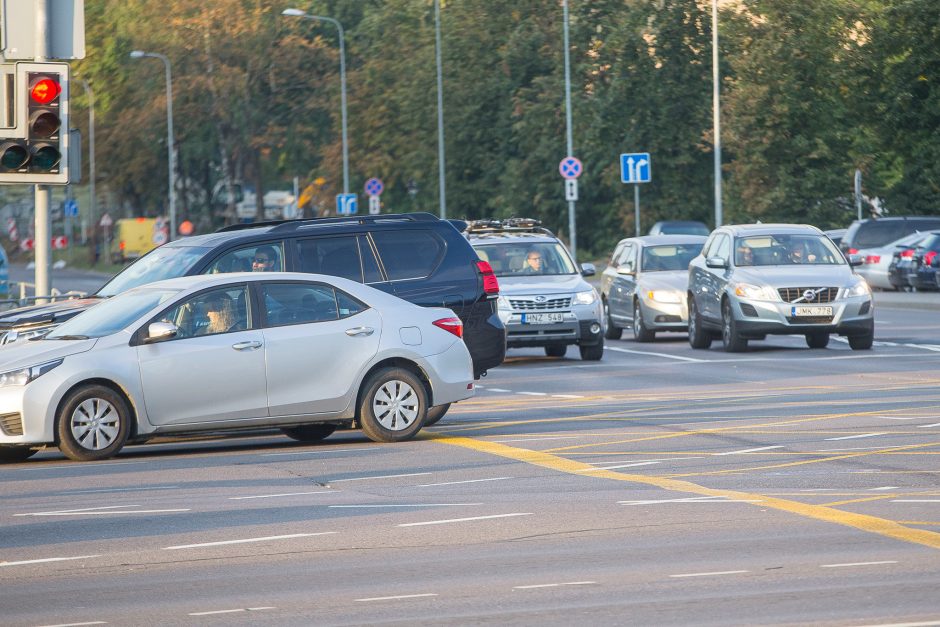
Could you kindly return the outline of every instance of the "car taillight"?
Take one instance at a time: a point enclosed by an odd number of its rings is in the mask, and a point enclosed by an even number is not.
[[[848,254],[856,254],[858,253],[858,249],[854,248],[849,248],[847,251]]]
[[[458,318],[452,317],[435,320],[432,324],[438,327],[453,334],[459,338],[463,338],[463,322]]]
[[[937,255],[937,251],[930,251],[925,254],[923,258],[923,262],[925,266],[931,266],[934,260]]]
[[[915,250],[913,249],[908,249],[900,253],[900,257],[905,258],[912,258],[914,254]]]
[[[875,264],[879,263],[880,259],[880,256],[876,255],[867,255],[864,262],[866,264]]]
[[[489,263],[481,260],[476,262],[477,269],[481,274],[483,278],[483,283],[484,293],[488,295],[495,295],[499,293],[499,288],[498,281]]]

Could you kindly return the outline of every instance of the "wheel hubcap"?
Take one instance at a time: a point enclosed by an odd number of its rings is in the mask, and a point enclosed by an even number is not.
[[[730,312],[726,306],[724,311],[722,331],[723,331],[723,340],[725,344],[729,344],[731,339],[731,327]]]
[[[98,398],[89,398],[78,405],[73,412],[70,421],[72,435],[77,443],[87,450],[102,450],[111,445],[117,437],[120,429],[120,417],[114,406],[104,399]]]
[[[634,311],[634,322],[633,326],[635,335],[639,336],[641,334],[643,326],[642,324],[641,313],[639,307],[637,306]]]
[[[374,396],[372,404],[373,413],[380,424],[385,428],[392,431],[401,431],[411,426],[418,417],[419,401],[418,396],[414,389],[404,381],[393,380],[385,383],[380,387]]]

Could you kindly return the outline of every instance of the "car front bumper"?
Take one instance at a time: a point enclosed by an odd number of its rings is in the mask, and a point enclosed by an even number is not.
[[[656,331],[687,331],[688,323],[688,308],[686,295],[682,294],[680,302],[676,303],[666,303],[649,298],[645,296],[641,301],[642,305],[643,324],[648,329]]]
[[[816,304],[738,299],[731,299],[736,324],[740,332],[746,336],[756,336],[774,334],[834,333],[841,335],[863,335],[873,332],[873,304],[871,296],[866,295]],[[812,307],[831,308],[831,315],[819,312],[815,315],[796,315],[796,307]]]
[[[507,310],[500,310],[500,316],[503,320],[507,330],[507,346],[512,347],[527,347],[563,344],[595,345],[602,340],[604,330],[601,310],[599,301],[591,305],[569,309],[564,311],[538,312]],[[544,318],[535,317],[549,312],[555,320],[550,322],[543,322]]]

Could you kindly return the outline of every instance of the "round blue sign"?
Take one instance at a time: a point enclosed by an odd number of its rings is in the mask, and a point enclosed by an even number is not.
[[[376,178],[370,178],[365,185],[365,191],[368,196],[380,196],[384,189],[384,184],[380,179]]]
[[[561,160],[559,164],[559,173],[566,179],[575,179],[579,177],[584,169],[579,159],[570,156]]]

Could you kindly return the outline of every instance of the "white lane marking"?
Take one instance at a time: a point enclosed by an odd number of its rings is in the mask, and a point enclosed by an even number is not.
[[[894,416],[872,416],[872,418],[877,418],[893,420],[898,420],[902,421],[907,420],[912,420],[920,418],[919,416],[906,417]]]
[[[115,466],[139,464],[152,463],[149,461],[131,461],[123,462],[105,461],[90,465],[60,464],[54,465],[32,465],[27,467],[10,469],[14,471],[43,470],[61,469],[82,470],[100,470],[111,466]],[[32,464],[36,464],[38,462],[32,462]]]
[[[631,350],[618,347],[607,346],[605,350],[634,354],[652,356],[656,356],[683,361],[697,363],[705,363],[709,361],[701,359],[687,357],[655,352]]]
[[[546,437],[522,438],[509,439],[501,440],[493,440],[491,441],[499,443],[514,442],[524,442],[528,441],[549,440],[576,439],[582,436],[548,436]]]
[[[802,489],[799,491],[804,492],[809,492],[830,491],[834,491],[838,489],[834,488],[814,488],[812,489]]]
[[[863,566],[874,565],[895,564],[899,562],[892,560],[888,560],[886,561],[874,561],[870,562],[848,563],[826,564],[820,565],[821,568],[833,568],[848,567]]]
[[[238,609],[219,610],[189,613],[190,616],[204,616],[221,614],[236,613],[244,612],[270,610],[277,608],[273,606],[265,606],[263,607],[237,608]]]
[[[304,533],[262,537],[223,541],[173,546],[163,548],[163,550],[175,550],[195,548],[201,548],[228,545],[251,543],[269,541],[328,535],[339,533],[337,532],[319,532],[317,533]]]
[[[659,464],[661,462],[657,460],[651,460],[653,461],[636,462],[611,466],[600,467],[578,470],[577,472],[587,473],[618,469],[622,468],[642,466]]]
[[[634,459],[628,460],[631,462],[654,462],[669,461],[680,460],[703,459],[706,457],[700,456],[688,456],[690,457],[682,456],[684,457],[661,458],[641,460]],[[604,462],[591,462],[590,464],[594,466],[599,466],[603,464],[611,464],[620,461],[628,461],[626,460],[611,460]]]
[[[618,501],[618,504],[631,505],[667,504],[678,503],[739,503],[743,502],[748,503],[761,502],[760,499],[751,500],[745,499],[731,499],[727,497],[719,496],[703,496],[699,497],[691,497],[675,499],[651,500],[623,501]]]
[[[433,474],[430,472],[421,472],[419,473],[413,473],[378,476],[356,477],[357,478],[337,479],[328,481],[328,483],[332,483],[354,481],[358,481],[374,479],[381,479],[405,477],[428,475]]]
[[[398,527],[404,527],[421,526],[443,524],[463,522],[493,519],[513,517],[532,515],[534,513],[512,513],[506,514],[484,516],[453,519],[449,519],[411,523],[399,524]]]
[[[548,393],[523,391],[521,392],[516,393],[520,395],[537,396],[548,396]]]
[[[102,556],[99,554],[94,555],[89,555],[70,557],[58,557],[30,560],[14,561],[10,562],[8,561],[0,562],[0,567],[1,567],[36,564],[41,563],[46,563],[87,559],[96,558]]]
[[[855,435],[845,436],[830,438],[826,438],[825,441],[834,441],[841,440],[856,439],[886,435],[886,432],[880,432],[876,433],[859,434]]]
[[[826,449],[815,451],[818,452],[840,452],[844,451],[865,450],[874,450],[884,448],[883,446],[878,446],[874,447],[858,447],[846,448]]]
[[[940,503],[940,499],[897,499],[889,502],[906,503]]]
[[[317,454],[338,453],[343,453],[357,451],[362,451],[375,450],[370,448],[349,448],[345,449],[333,449],[297,451],[291,452],[274,453],[262,454],[261,457],[276,456],[311,455]]]
[[[464,506],[475,506],[482,505],[485,503],[479,502],[474,503],[442,503],[420,504],[373,504],[351,505],[331,505],[327,508],[410,508],[433,507]]]
[[[470,480],[447,482],[428,484],[420,484],[415,487],[428,487],[452,485],[494,481],[512,479],[515,477],[496,477],[494,478],[490,478]]]
[[[748,573],[748,570],[734,570],[732,571],[721,571],[697,573],[675,574],[669,575],[669,577],[676,578],[696,577],[713,576],[718,576],[736,574]]]
[[[932,351],[940,352],[940,346],[935,345],[921,344],[905,344],[904,346]]]
[[[246,496],[234,497],[229,497],[229,500],[243,500],[267,498],[271,498],[295,496],[316,494],[333,493],[341,492],[338,490],[322,490],[320,491],[299,492],[291,493],[270,494]]]
[[[555,394],[551,396],[554,398],[579,399],[584,398],[584,396],[578,395],[559,394]]]
[[[497,388],[486,388],[488,391],[504,393],[511,393],[512,391],[507,389]]]
[[[426,593],[424,594],[400,595],[396,596],[378,597],[355,599],[358,602],[368,602],[379,601],[394,600],[418,598],[435,597],[439,595],[432,593]]]
[[[39,627],[78,627],[90,625],[97,625],[108,624],[103,621],[90,621],[92,622],[69,623],[65,624],[45,625]]]
[[[72,491],[61,493],[67,495],[80,494],[103,493],[120,492],[164,490],[175,489],[179,489],[179,486],[166,486],[164,487],[133,487],[123,488],[101,489],[95,489]]]
[[[871,624],[860,626],[858,627],[933,627],[940,626],[940,621],[929,621],[927,622],[896,623],[888,624]]]
[[[14,514],[15,517],[67,516],[86,515],[113,515],[155,513],[180,512],[192,511],[189,509],[167,509],[145,510],[130,510],[121,508],[131,508],[142,507],[139,505],[123,505],[121,506],[109,506],[68,510]]]
[[[940,427],[940,423],[933,423],[935,424],[923,425],[919,425],[918,428],[927,428]]]
[[[784,448],[784,445],[774,445],[772,446],[767,446],[741,450],[731,451],[719,453],[711,453],[715,456],[720,456],[740,454],[750,453],[755,452],[775,449]]]
[[[515,586],[511,589],[516,590],[536,589],[543,588],[550,588],[564,586],[593,585],[597,583],[593,581],[577,581],[575,582],[566,582],[560,583],[540,584],[519,586]]]
[[[899,489],[899,487],[895,486],[884,486],[880,487],[872,488],[869,490],[874,491],[882,491]]]

